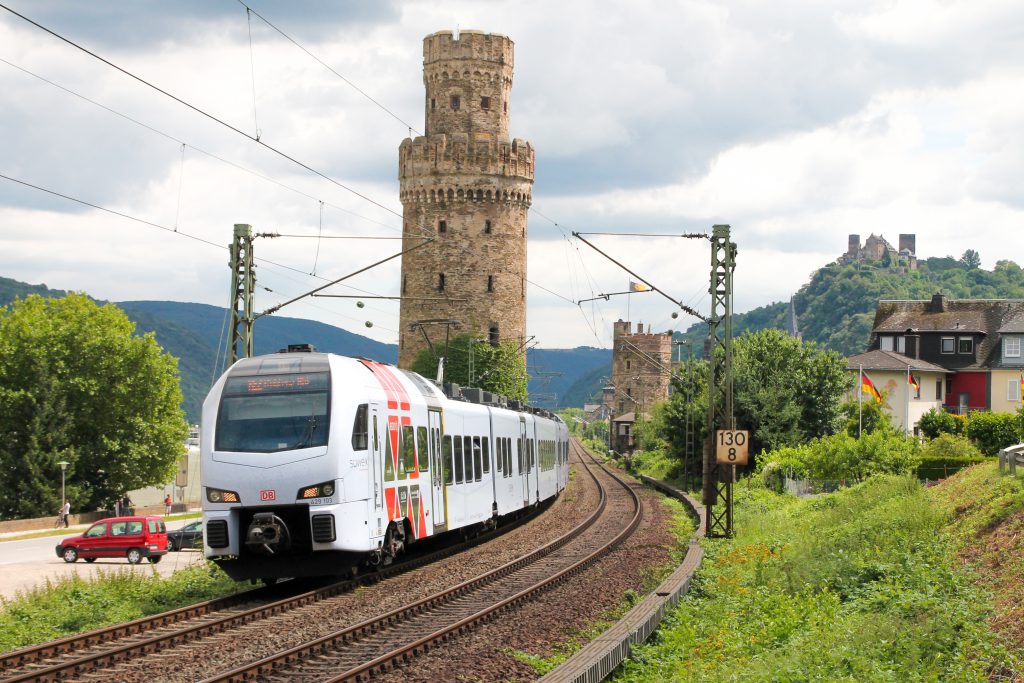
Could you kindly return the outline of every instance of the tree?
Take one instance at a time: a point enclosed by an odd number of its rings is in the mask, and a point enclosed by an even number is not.
[[[894,431],[891,415],[884,409],[886,396],[883,391],[883,400],[879,402],[867,396],[850,398],[842,404],[841,409],[845,419],[844,424],[846,433],[855,438],[865,434],[880,430],[889,432]]]
[[[977,251],[968,248],[963,254],[960,260],[960,264],[966,269],[971,270],[979,268],[981,264],[981,258]]]
[[[111,304],[99,306],[83,294],[72,294],[55,300],[32,295],[0,309],[0,518],[53,514],[60,507],[60,460],[68,461],[66,476],[68,498],[76,509],[93,509],[104,506],[126,490],[168,482],[183,451],[188,428],[183,415],[176,359],[163,352],[152,335],[133,336],[134,326],[120,309]]]
[[[803,342],[779,330],[768,329],[753,333],[745,334],[734,342],[734,399],[737,424],[752,430],[752,447],[754,451],[804,443],[814,438],[834,434],[840,425],[842,415],[841,401],[850,384],[843,359],[834,352],[821,349],[812,342]]]
[[[449,341],[444,366],[444,381],[478,388],[500,394],[508,398],[526,401],[528,377],[524,357],[515,341],[506,341],[495,345],[475,339],[469,334],[457,336]],[[436,377],[438,357],[429,348],[421,351],[410,369],[429,378]],[[444,354],[444,349],[435,347],[438,354]]]

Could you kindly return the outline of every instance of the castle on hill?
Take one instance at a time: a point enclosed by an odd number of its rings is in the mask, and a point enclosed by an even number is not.
[[[891,267],[903,267],[910,271],[917,270],[916,243],[916,234],[899,234],[899,250],[894,247],[881,235],[876,236],[872,232],[862,246],[860,242],[860,234],[849,234],[847,252],[838,259],[842,263],[887,261]]]

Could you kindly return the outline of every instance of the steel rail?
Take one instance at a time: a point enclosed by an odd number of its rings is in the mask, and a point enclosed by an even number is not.
[[[585,469],[597,485],[600,493],[599,504],[592,514],[566,534],[535,551],[449,589],[434,594],[389,612],[219,675],[205,679],[201,683],[219,683],[254,680],[273,673],[283,665],[291,665],[310,656],[320,656],[327,650],[343,645],[437,607],[526,567],[570,542],[595,523],[607,507],[608,497],[604,487],[589,466]],[[628,526],[602,547],[557,573],[452,625],[350,670],[330,680],[335,681],[359,680],[375,671],[385,670],[396,660],[407,660],[425,650],[435,643],[440,642],[524,601],[560,582],[587,566],[622,542],[638,525],[642,515],[642,506],[638,495],[630,487],[595,460],[596,464],[625,489],[633,500],[634,514]],[[574,443],[578,453],[582,450]]]
[[[369,585],[444,558],[498,537],[536,517],[546,506],[542,506],[494,531],[483,534],[427,555],[406,560],[378,571],[285,598],[260,606],[117,647],[29,670],[8,674],[11,669],[21,669],[54,657],[70,654],[82,649],[154,630],[160,627],[225,610],[248,601],[260,599],[260,594],[270,592],[272,587],[264,587],[138,619],[122,624],[67,637],[59,640],[13,651],[0,658],[0,683],[47,683],[123,661],[138,655],[157,651],[166,645],[189,641],[313,603],[350,591],[359,586]]]

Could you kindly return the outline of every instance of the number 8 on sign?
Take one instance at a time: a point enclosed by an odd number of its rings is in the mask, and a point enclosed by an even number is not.
[[[748,450],[749,432],[745,430],[717,430],[716,435],[716,460],[717,464],[736,465],[746,465],[748,461]]]

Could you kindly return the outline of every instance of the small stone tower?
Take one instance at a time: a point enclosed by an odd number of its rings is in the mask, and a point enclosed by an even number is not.
[[[510,340],[523,344],[526,326],[526,267],[527,213],[531,203],[534,174],[534,149],[524,139],[509,140],[509,114],[513,69],[514,42],[503,35],[464,30],[457,36],[444,30],[424,38],[425,136],[403,140],[399,150],[400,197],[403,205],[403,250],[422,243],[422,237],[432,237],[434,242],[402,256],[399,346],[399,366],[408,368],[427,345],[422,329],[413,329],[421,320],[458,320],[461,326],[451,334],[469,333],[493,343]],[[421,325],[436,347],[444,342],[445,328]]]
[[[646,332],[643,323],[639,323],[634,334],[631,322],[619,320],[613,325],[613,352],[612,383],[616,391],[613,409],[616,415],[631,412],[649,414],[655,402],[666,400],[669,395],[669,388],[672,342],[672,332],[652,333],[648,324]]]

